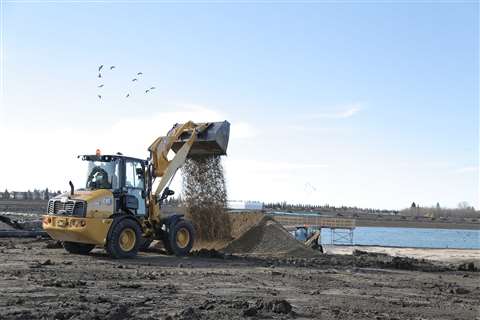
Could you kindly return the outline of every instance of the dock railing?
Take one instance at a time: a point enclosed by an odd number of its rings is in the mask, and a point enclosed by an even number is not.
[[[355,219],[341,218],[335,218],[315,216],[303,215],[283,215],[274,214],[273,217],[276,221],[282,224],[286,228],[307,226],[308,227],[326,228],[335,229],[355,229]]]

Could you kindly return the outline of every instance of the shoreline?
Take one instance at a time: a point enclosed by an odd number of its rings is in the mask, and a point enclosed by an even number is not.
[[[295,217],[303,217],[308,220],[311,217],[315,218],[338,219],[355,220],[355,227],[370,227],[413,228],[438,229],[448,229],[471,230],[480,230],[480,223],[478,219],[464,218],[448,218],[436,219],[421,217],[394,216],[368,215],[337,214],[325,215],[327,214],[307,213],[286,212],[272,211],[263,211],[264,214],[278,215],[280,216],[291,215]],[[250,213],[257,213],[260,211],[237,211],[233,214]]]
[[[381,227],[404,228],[414,228],[437,229],[447,229],[470,230],[480,230],[480,223],[472,223],[464,222],[466,223],[456,222],[446,222],[406,221],[393,221],[375,220],[371,220],[355,219],[356,227]]]
[[[343,255],[348,254],[353,254],[353,250],[359,250],[367,252],[376,253],[387,254],[391,256],[408,257],[410,258],[421,259],[436,261],[447,263],[455,263],[474,262],[476,266],[480,266],[480,250],[476,249],[459,249],[425,248],[403,247],[395,247],[359,245],[328,245],[323,245],[323,246],[326,253]]]
[[[355,219],[355,227],[373,227],[396,228],[413,228],[436,229],[476,230],[480,230],[480,222],[462,221],[458,219],[454,219],[445,221],[433,221],[422,218],[418,220],[411,217],[389,216],[379,216],[374,219],[368,216],[360,216],[356,217],[348,214],[342,215],[321,215],[326,218]],[[40,216],[46,213],[47,201],[41,200],[28,201],[24,200],[0,200],[0,214],[12,215],[16,215],[28,217]],[[240,213],[259,214],[257,213],[270,214],[273,212],[265,211],[245,211],[240,210],[229,213],[235,215]],[[182,211],[182,208],[173,208],[167,207],[165,211]]]
[[[427,247],[420,247],[404,246],[384,245],[362,244],[333,244],[325,243],[327,244],[322,244],[323,246],[342,247],[350,247],[381,248],[403,249],[411,249],[432,250],[456,250],[475,251],[479,251],[480,253],[480,248],[449,248]]]

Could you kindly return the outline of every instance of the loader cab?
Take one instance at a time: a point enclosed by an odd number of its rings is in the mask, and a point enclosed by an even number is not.
[[[97,156],[83,155],[82,160],[86,161],[86,180],[85,187],[87,190],[106,189],[115,190],[121,188],[120,173],[121,162],[120,159],[110,156]]]
[[[147,215],[146,197],[145,168],[147,164],[146,160],[119,155],[84,155],[80,157],[87,164],[85,189],[88,190],[107,189],[112,191],[114,197],[115,207],[115,212],[127,211],[139,216],[143,216]]]

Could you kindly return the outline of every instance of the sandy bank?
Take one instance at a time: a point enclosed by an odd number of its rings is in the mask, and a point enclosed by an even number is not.
[[[393,247],[371,246],[339,246],[325,245],[324,247],[327,253],[336,254],[351,254],[355,249],[369,252],[384,253],[393,256],[401,256],[419,259],[425,259],[434,261],[449,262],[453,263],[474,261],[476,264],[480,264],[480,250],[470,249],[443,249],[421,248],[401,248]]]

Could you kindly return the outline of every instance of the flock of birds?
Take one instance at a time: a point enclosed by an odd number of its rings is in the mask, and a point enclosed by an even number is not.
[[[143,72],[137,72],[135,77],[131,80],[131,82],[135,82],[139,81],[142,77],[143,76]],[[98,79],[103,79],[102,70],[104,69],[104,65],[100,65],[98,68]],[[147,94],[153,90],[157,88],[153,86],[151,86],[145,90],[145,94]],[[96,88],[100,89],[104,87],[104,83],[100,83]],[[112,64],[109,68],[110,71],[114,70],[117,67],[113,65]],[[129,98],[131,95],[130,91],[126,93],[125,98]],[[101,93],[98,93],[97,96],[100,100],[102,97]]]

